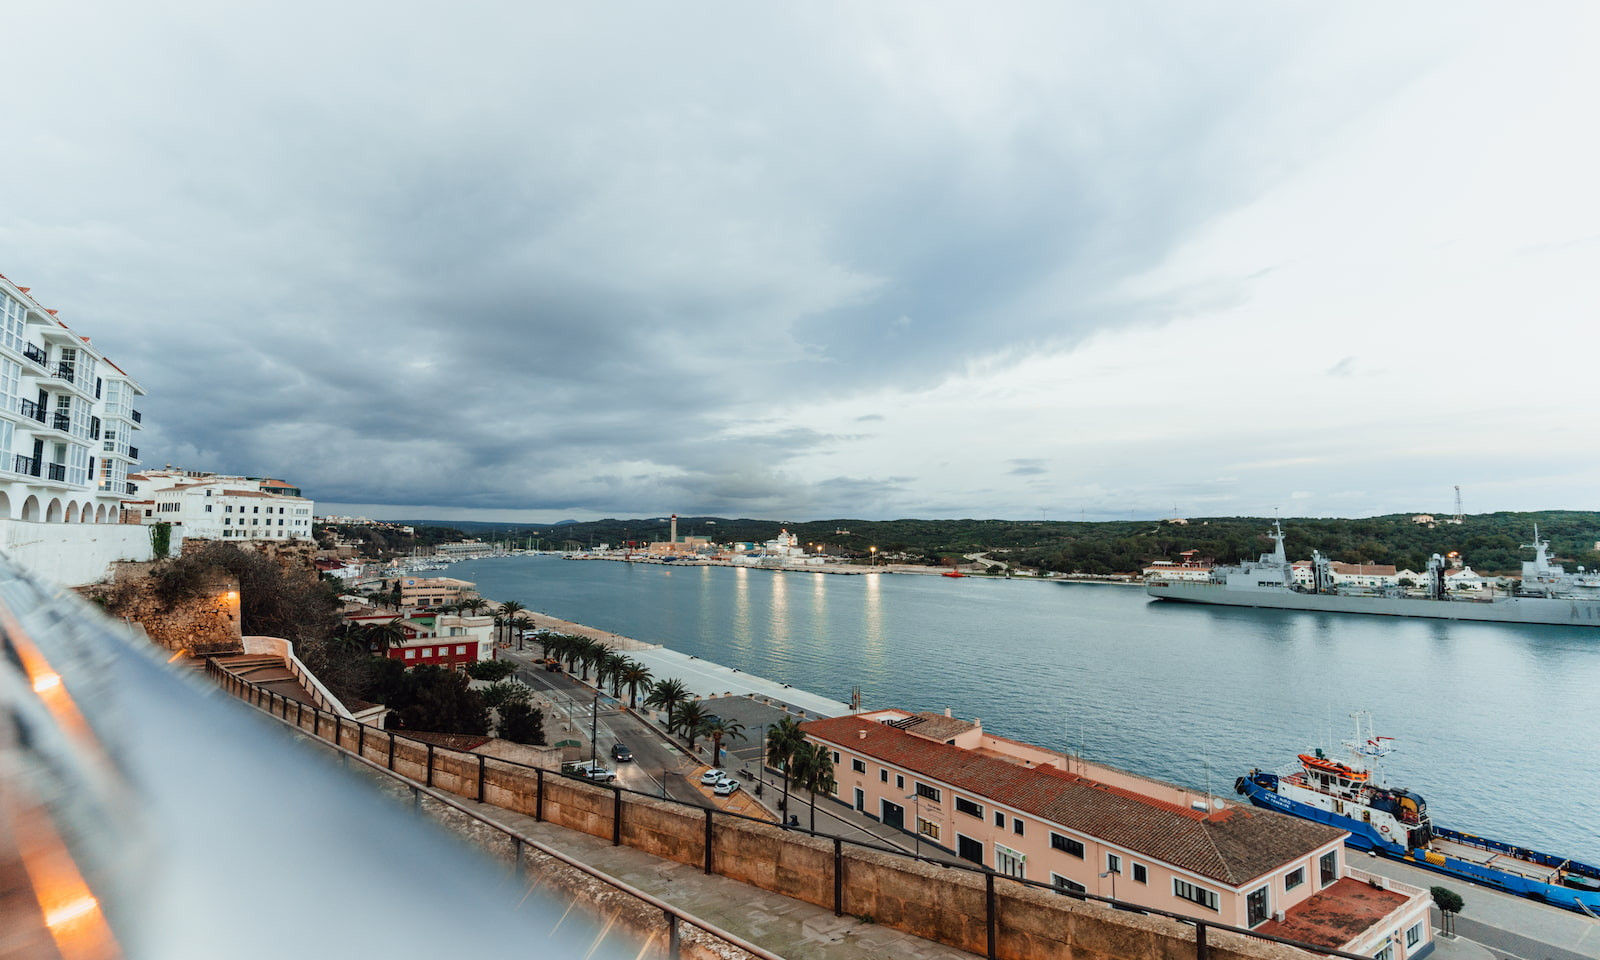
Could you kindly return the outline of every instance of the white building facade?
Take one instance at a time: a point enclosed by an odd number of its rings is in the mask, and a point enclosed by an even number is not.
[[[185,539],[240,540],[311,540],[314,502],[303,497],[268,492],[285,487],[282,482],[266,478],[247,478],[172,470],[148,471],[137,475],[137,483],[147,497],[127,504],[145,524],[166,522],[180,525]]]

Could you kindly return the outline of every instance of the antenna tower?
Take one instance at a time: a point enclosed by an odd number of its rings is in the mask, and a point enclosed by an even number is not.
[[[1461,493],[1461,489],[1459,485],[1455,485],[1455,514],[1454,518],[1457,523],[1463,522],[1463,514]]]

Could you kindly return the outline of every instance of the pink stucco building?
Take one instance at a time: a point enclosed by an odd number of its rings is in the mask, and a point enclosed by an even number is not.
[[[942,715],[890,709],[808,722],[801,727],[808,738],[832,749],[838,801],[983,866],[1014,877],[1050,884],[1063,893],[1084,892],[1391,960],[1419,959],[1432,949],[1427,892],[1353,870],[1345,864],[1344,831],[1151,780],[987,733],[980,724]]]

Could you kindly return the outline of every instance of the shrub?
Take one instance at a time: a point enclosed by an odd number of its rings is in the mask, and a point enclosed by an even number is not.
[[[466,672],[473,679],[493,682],[503,680],[511,676],[515,671],[515,665],[507,661],[493,660],[474,662],[468,666]]]

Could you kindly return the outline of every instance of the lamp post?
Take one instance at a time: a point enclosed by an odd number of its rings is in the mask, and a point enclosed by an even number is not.
[[[1099,878],[1103,879],[1107,877],[1111,877],[1112,895],[1112,900],[1116,901],[1115,877],[1121,871],[1109,869],[1099,874]]]
[[[914,834],[914,852],[916,856],[920,857],[920,837],[921,833],[920,824],[920,794],[915,793],[904,797],[913,801],[914,809],[913,834]]]
[[[870,566],[875,566],[876,554],[877,549],[875,545],[869,547],[870,558],[869,563]]]

